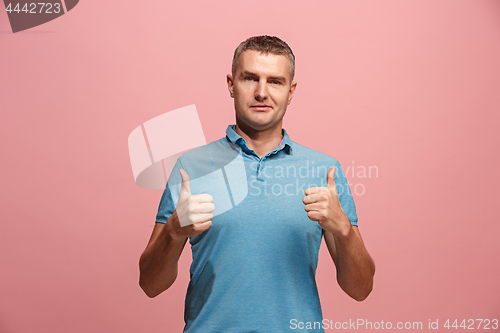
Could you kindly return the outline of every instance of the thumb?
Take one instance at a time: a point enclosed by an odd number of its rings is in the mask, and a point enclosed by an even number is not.
[[[334,167],[333,167],[328,171],[327,178],[327,187],[332,189],[332,188],[336,190],[335,175],[336,168]]]
[[[186,171],[182,169],[180,169],[179,172],[181,174],[182,182],[180,191],[181,193],[186,192],[184,193],[190,194],[190,178]]]

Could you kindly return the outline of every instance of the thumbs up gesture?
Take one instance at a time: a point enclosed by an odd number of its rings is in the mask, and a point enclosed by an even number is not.
[[[195,195],[190,194],[190,180],[189,176],[185,170],[181,169],[180,172],[182,178],[182,182],[177,205],[175,211],[177,215],[179,223],[177,233],[189,237],[193,237],[209,228],[211,225],[212,214],[215,209],[212,196],[207,193]]]
[[[327,174],[327,187],[313,187],[305,189],[305,196],[303,199],[308,216],[312,221],[317,221],[323,229],[330,232],[334,235],[342,235],[346,233],[350,230],[351,226],[349,219],[343,210],[340,204],[335,182],[335,175],[336,167],[331,167]]]

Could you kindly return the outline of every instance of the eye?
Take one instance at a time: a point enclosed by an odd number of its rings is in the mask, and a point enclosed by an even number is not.
[[[252,77],[248,76],[244,78],[244,80],[248,81],[252,81],[255,79]]]

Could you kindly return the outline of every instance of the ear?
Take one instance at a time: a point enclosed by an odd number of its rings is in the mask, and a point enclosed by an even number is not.
[[[292,99],[294,95],[297,84],[297,82],[293,81],[290,86],[288,101],[288,105],[290,104]]]
[[[235,97],[233,95],[233,81],[232,74],[228,74],[227,77],[228,90],[230,94],[231,98]]]

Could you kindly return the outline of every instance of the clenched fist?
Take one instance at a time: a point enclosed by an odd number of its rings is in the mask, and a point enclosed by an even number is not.
[[[179,224],[178,226],[174,226],[175,233],[183,236],[192,237],[208,229],[211,225],[212,214],[215,209],[212,196],[208,194],[204,194],[192,195],[190,192],[190,180],[189,176],[185,170],[180,169],[180,173],[182,178],[182,182],[179,194],[179,197],[176,208],[174,213],[177,215]]]
[[[332,167],[328,172],[327,177],[327,187],[313,187],[305,189],[305,196],[302,201],[305,205],[305,209],[308,213],[308,217],[312,220],[318,222],[323,229],[330,232],[335,235],[342,235],[348,232],[351,227],[350,221],[340,205],[338,194],[335,182],[335,172],[336,168]]]

